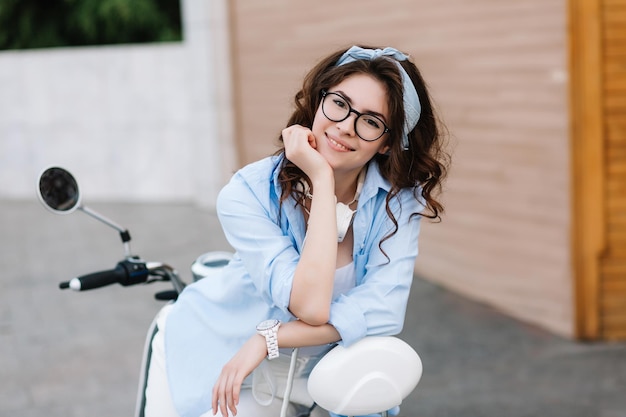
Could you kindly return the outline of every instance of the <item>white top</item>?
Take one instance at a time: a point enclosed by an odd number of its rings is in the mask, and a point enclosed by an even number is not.
[[[336,270],[334,282],[333,295],[332,299],[335,300],[341,295],[346,293],[350,290],[356,286],[356,270],[353,262],[351,262],[344,266],[340,267]]]

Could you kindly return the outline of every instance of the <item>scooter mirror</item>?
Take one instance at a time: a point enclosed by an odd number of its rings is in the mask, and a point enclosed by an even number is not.
[[[50,210],[59,214],[65,214],[73,212],[80,207],[80,195],[77,181],[69,171],[59,167],[52,167],[45,170],[39,177],[39,184],[37,190],[40,201]]]

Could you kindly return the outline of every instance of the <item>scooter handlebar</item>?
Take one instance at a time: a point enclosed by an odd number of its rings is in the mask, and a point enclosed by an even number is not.
[[[139,260],[133,259],[127,259],[118,263],[114,269],[106,270],[92,273],[77,277],[67,282],[63,282],[58,286],[62,289],[70,288],[76,291],[82,291],[99,288],[105,286],[116,283],[126,286],[145,282],[149,274],[148,270],[145,263]]]
[[[76,291],[82,291],[101,287],[122,281],[126,276],[126,271],[119,266],[114,269],[96,272],[77,277],[72,279],[68,282],[64,282],[59,285],[61,289],[69,288]]]

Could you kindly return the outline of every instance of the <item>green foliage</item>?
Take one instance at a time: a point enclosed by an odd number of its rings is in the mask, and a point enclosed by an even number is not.
[[[180,7],[179,0],[0,0],[0,49],[20,49],[111,44],[180,41],[182,38]]]

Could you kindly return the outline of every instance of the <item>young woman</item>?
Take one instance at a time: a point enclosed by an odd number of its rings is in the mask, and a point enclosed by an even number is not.
[[[348,346],[366,336],[398,334],[402,329],[418,246],[419,223],[422,216],[438,219],[443,208],[434,195],[446,173],[445,158],[436,120],[424,82],[417,68],[404,54],[392,48],[351,47],[329,55],[310,71],[295,98],[296,108],[280,137],[283,146],[275,155],[242,168],[221,191],[217,203],[218,216],[236,255],[218,278],[204,279],[187,287],[174,305],[160,313],[148,380],[146,416],[238,415],[243,417],[278,416],[290,348],[301,347],[292,399],[291,415],[329,415],[315,406],[306,391],[306,378],[317,361],[337,343]]]

